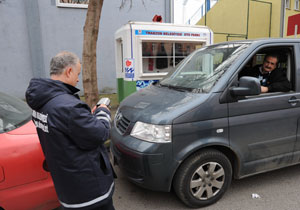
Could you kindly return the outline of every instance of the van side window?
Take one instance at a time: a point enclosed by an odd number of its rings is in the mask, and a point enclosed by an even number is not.
[[[265,48],[256,52],[254,56],[251,57],[239,73],[239,78],[243,76],[249,76],[258,78],[260,82],[261,86],[261,95],[269,94],[273,92],[281,93],[286,92],[295,91],[295,64],[293,47],[287,46],[285,47],[279,47]]]

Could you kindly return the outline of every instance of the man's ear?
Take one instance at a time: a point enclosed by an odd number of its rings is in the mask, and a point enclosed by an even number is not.
[[[65,73],[66,73],[66,77],[69,78],[71,74],[72,71],[72,67],[67,67]]]

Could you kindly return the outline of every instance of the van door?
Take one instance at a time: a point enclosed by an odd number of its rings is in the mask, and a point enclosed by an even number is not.
[[[292,97],[300,98],[300,94],[283,94],[271,96],[265,95],[267,96],[248,99],[229,104],[229,125],[230,143],[232,147],[239,152],[242,158],[241,162],[243,171],[240,172],[243,174],[248,174],[270,169],[281,167],[291,163],[294,146],[296,139],[297,123],[300,112],[300,108],[296,109],[288,102]]]
[[[297,122],[297,127],[298,127],[297,131],[297,135],[295,147],[294,152],[294,163],[299,163],[300,161],[300,115]],[[297,74],[295,74],[295,82],[296,84],[300,84],[300,61],[299,57],[300,53],[300,44],[298,44],[295,48],[296,53],[297,53],[296,57],[298,58],[295,62],[295,69],[297,69]],[[300,87],[298,85],[298,92]]]
[[[266,93],[256,96],[246,97],[236,102],[228,103],[229,125],[230,143],[234,150],[240,154],[241,160],[241,165],[240,176],[252,174],[285,166],[292,164],[294,147],[296,142],[297,126],[300,113],[300,102],[297,100],[300,99],[300,94],[295,91],[295,85],[292,85],[294,90],[286,93],[279,92],[273,93]],[[287,57],[286,63],[290,63],[289,67],[282,65],[283,67],[287,67],[289,72],[292,72],[295,67],[293,57],[294,53],[293,51],[294,47],[288,47],[293,50]],[[295,83],[293,79],[290,79],[291,83]]]

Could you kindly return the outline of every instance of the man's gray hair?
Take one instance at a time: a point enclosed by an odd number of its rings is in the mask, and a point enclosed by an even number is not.
[[[50,76],[53,75],[59,75],[63,73],[64,69],[68,66],[76,66],[76,65],[79,61],[79,60],[78,56],[73,53],[66,51],[62,51],[52,58],[50,64]]]

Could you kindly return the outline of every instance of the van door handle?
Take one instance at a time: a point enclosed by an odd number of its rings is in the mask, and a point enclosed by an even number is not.
[[[288,102],[289,104],[290,102],[293,106],[293,104],[298,104],[296,103],[300,102],[300,99],[295,98],[297,97],[293,97],[289,99]]]

